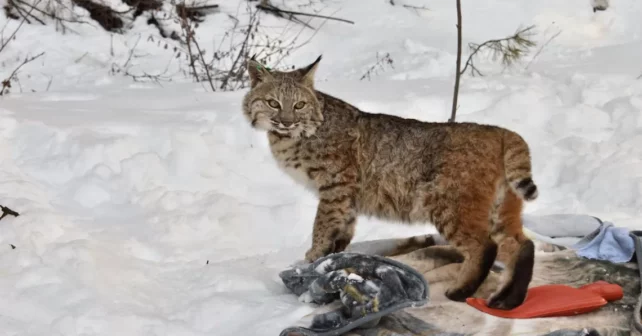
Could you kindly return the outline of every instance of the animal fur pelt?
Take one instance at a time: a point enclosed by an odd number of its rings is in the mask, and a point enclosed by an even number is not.
[[[594,312],[570,317],[560,317],[529,319],[502,319],[481,312],[464,303],[451,301],[444,296],[444,292],[457,277],[462,258],[450,245],[434,245],[437,240],[431,235],[398,240],[395,248],[384,251],[381,255],[409,266],[421,273],[429,285],[429,302],[424,306],[397,311],[383,317],[375,327],[354,329],[343,335],[357,336],[437,335],[441,333],[458,333],[468,335],[530,335],[534,336],[549,335],[577,335],[577,331],[585,330],[585,335],[632,335],[637,336],[642,335],[632,327],[632,316],[637,299],[640,294],[640,274],[636,263],[616,264],[604,261],[580,258],[571,250],[538,241],[534,275],[530,287],[548,284],[564,284],[576,287],[602,280],[622,286],[625,296],[620,300],[612,302]],[[495,288],[501,277],[501,269],[495,266],[486,280],[473,296],[487,298]],[[317,314],[325,308],[321,307],[313,314]],[[352,248],[353,253],[360,251]]]

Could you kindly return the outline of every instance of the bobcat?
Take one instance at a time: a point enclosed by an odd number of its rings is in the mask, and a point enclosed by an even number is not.
[[[243,113],[254,128],[266,130],[273,156],[282,168],[317,193],[319,201],[313,228],[312,247],[305,253],[305,259],[310,262],[332,253],[343,251],[352,239],[358,214],[409,223],[432,222],[441,235],[464,256],[461,271],[456,283],[444,293],[452,301],[463,301],[474,293],[487,276],[496,258],[505,264],[503,285],[490,297],[489,306],[500,309],[511,309],[523,303],[531,279],[534,261],[534,245],[522,232],[521,212],[524,200],[534,200],[539,193],[532,179],[529,146],[518,134],[500,127],[470,123],[431,123],[384,114],[367,113],[337,98],[316,90],[313,85],[315,72],[321,59],[320,55],[314,62],[302,68],[285,72],[268,69],[252,58],[247,63],[251,86],[242,101]]]

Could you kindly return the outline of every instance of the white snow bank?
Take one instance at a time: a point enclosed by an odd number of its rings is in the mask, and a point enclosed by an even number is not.
[[[51,331],[67,334],[132,334],[231,335],[248,327],[252,334],[272,335],[308,310],[279,283],[278,272],[301,258],[309,246],[316,199],[280,172],[270,157],[264,135],[250,129],[240,112],[241,93],[211,95],[178,84],[169,92],[163,89],[134,90],[126,87],[96,92],[93,100],[69,102],[61,93],[55,101],[42,94],[5,97],[1,110],[0,126],[3,148],[0,199],[22,213],[21,217],[0,220],[1,269],[0,286],[3,329],[19,334],[38,335]],[[528,78],[509,77],[484,80],[485,89],[476,88],[483,80],[467,80],[462,97],[461,119],[495,123],[518,130],[532,146],[536,182],[540,186],[541,198],[526,207],[529,213],[595,213],[617,223],[642,223],[642,168],[640,143],[642,86],[629,82],[630,96],[621,97],[620,85],[612,85],[606,80],[585,81],[576,78],[565,84],[541,75]],[[320,88],[373,110],[431,120],[444,120],[449,95],[435,95],[414,81],[371,83],[321,83]],[[434,231],[433,227],[409,227],[361,218],[356,240],[382,238]],[[602,99],[583,99],[599,88]],[[392,91],[405,93],[394,98]]]
[[[42,47],[49,55],[23,72],[20,84],[39,93],[13,93],[0,99],[0,203],[20,212],[21,217],[0,220],[0,330],[7,335],[267,335],[274,335],[311,310],[283,287],[277,273],[302,258],[309,245],[317,199],[278,170],[270,156],[265,136],[249,128],[239,108],[243,93],[207,93],[197,84],[139,84],[107,75],[110,62],[108,34],[58,36],[46,28],[33,25],[12,45],[7,70],[20,54]],[[528,213],[588,213],[628,227],[642,228],[642,80],[637,80],[642,46],[639,21],[642,5],[635,1],[615,1],[607,11],[593,14],[587,0],[474,2],[463,0],[465,42],[507,36],[521,24],[540,23],[540,43],[562,28],[561,33],[524,72],[523,67],[500,74],[486,63],[487,77],[463,77],[458,119],[496,124],[518,130],[532,146],[534,178],[540,189],[540,198],[526,207]],[[360,2],[336,1],[337,15],[358,22],[353,26],[328,22],[311,43],[288,60],[300,66],[324,53],[317,86],[366,110],[441,122],[449,117],[454,65],[454,1],[446,0],[405,2],[427,6],[431,10],[416,12],[380,1],[364,7]],[[432,227],[411,227],[360,217],[355,240],[400,237],[435,231]],[[376,52],[390,52],[395,66],[365,82],[357,80],[374,61]],[[165,65],[166,59],[156,46],[147,46],[149,68]],[[114,36],[118,43],[138,36]],[[43,89],[53,75],[54,81],[48,93]],[[205,23],[198,34],[214,26]]]

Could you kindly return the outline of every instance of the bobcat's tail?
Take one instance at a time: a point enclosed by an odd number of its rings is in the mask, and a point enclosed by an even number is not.
[[[505,177],[507,182],[511,188],[518,196],[527,201],[535,200],[538,196],[538,190],[532,178],[531,167],[531,161],[529,147],[525,141],[521,136],[514,132],[506,130],[503,137],[504,161],[504,165]]]

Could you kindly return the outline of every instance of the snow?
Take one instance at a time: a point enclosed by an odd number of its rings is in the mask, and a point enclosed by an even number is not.
[[[348,275],[348,279],[351,280],[358,282],[361,282],[365,280],[360,276],[358,274],[352,273]]]
[[[129,49],[142,35],[139,48],[148,55],[134,63],[139,71],[163,70],[173,55],[158,47],[158,33],[141,18],[128,35],[107,34],[90,25],[78,25],[76,34],[61,35],[48,26],[25,25],[12,45],[0,55],[0,76],[5,78],[27,53],[47,52],[42,58],[20,71],[20,87],[0,99],[0,203],[21,213],[21,217],[5,217],[0,223],[0,335],[274,335],[314,309],[286,290],[277,275],[282,270],[301,261],[310,244],[316,197],[283,174],[270,156],[265,135],[251,129],[241,114],[240,104],[244,91],[211,93],[177,74],[171,83],[135,83],[126,77],[109,75],[110,64],[125,62]],[[519,131],[531,146],[535,179],[540,191],[539,200],[526,206],[528,214],[579,213],[597,215],[619,226],[642,228],[642,86],[640,60],[642,56],[642,2],[631,0],[613,1],[607,11],[594,13],[587,0],[481,1],[463,0],[464,44],[510,35],[521,25],[537,24],[540,45],[561,31],[530,64],[532,55],[514,69],[502,72],[493,62],[478,62],[486,77],[463,76],[458,120],[497,124]],[[450,0],[408,1],[402,3],[428,6],[428,11],[415,11],[380,1],[364,6],[359,1],[333,0],[323,13],[354,20],[355,25],[328,21],[307,45],[293,53],[286,64],[306,65],[322,53],[317,87],[367,110],[442,122],[449,118],[455,58],[454,2]],[[403,225],[360,217],[355,241],[433,233],[433,227]],[[394,68],[386,68],[368,80],[358,80],[378,55],[390,53]],[[204,44],[212,37],[224,14],[208,19],[198,30]],[[222,10],[237,11],[236,2],[228,1]],[[109,54],[113,38],[114,56]]]
[[[320,274],[326,274],[331,269],[333,265],[333,261],[331,259],[327,259],[322,262],[318,264],[318,265],[315,269],[316,272]]]

